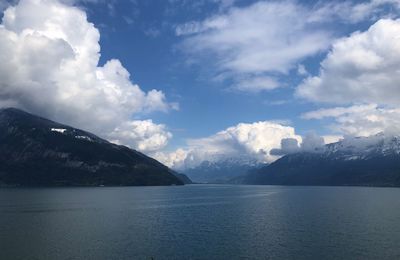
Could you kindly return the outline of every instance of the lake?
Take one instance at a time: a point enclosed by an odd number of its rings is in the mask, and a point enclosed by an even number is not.
[[[306,187],[219,185],[189,185],[165,187],[114,187],[78,188],[0,189],[0,259],[278,259],[400,259],[400,189],[392,188],[348,187]]]

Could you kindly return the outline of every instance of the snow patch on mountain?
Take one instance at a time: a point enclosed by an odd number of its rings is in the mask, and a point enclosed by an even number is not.
[[[90,137],[86,136],[77,135],[76,137],[75,135],[75,138],[83,140],[92,141],[93,141]]]
[[[56,128],[51,128],[52,133],[53,132],[56,132],[64,134],[64,132],[68,131],[66,130],[68,129]]]

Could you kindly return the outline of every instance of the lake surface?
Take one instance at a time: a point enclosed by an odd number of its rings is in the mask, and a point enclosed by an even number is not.
[[[223,185],[189,185],[170,187],[62,188],[34,189],[0,189],[0,259],[192,259],[378,259],[400,259],[400,189],[392,188],[330,187],[237,186]]]

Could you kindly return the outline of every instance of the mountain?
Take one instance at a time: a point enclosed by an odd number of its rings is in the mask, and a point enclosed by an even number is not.
[[[172,172],[174,175],[175,176],[184,184],[193,184],[192,180],[187,176],[185,174],[174,172],[176,171],[172,171]]]
[[[256,161],[251,159],[237,158],[226,158],[214,162],[204,161],[196,167],[191,168],[184,171],[184,172],[193,182],[200,183],[226,183],[230,180],[236,177],[243,175],[251,170],[257,169],[264,165]]]
[[[383,186],[400,186],[400,136],[385,136],[384,133],[369,137],[348,138],[336,143],[326,145],[320,149],[313,152],[302,152],[286,155],[268,166],[264,167],[241,178],[241,183],[248,184],[294,185],[338,185]]]
[[[42,118],[14,108],[0,109],[0,185],[32,186],[59,186],[82,185],[86,186],[115,185],[183,185],[182,181],[174,175],[172,170],[155,160],[141,153],[124,146],[113,144],[90,133]]]

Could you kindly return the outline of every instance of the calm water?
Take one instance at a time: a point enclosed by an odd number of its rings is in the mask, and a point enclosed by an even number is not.
[[[0,189],[0,259],[152,259],[237,259],[274,259],[278,258],[293,259],[400,259],[400,189],[383,188],[328,187],[237,186],[218,185],[193,185],[180,187],[75,188],[39,189]]]

